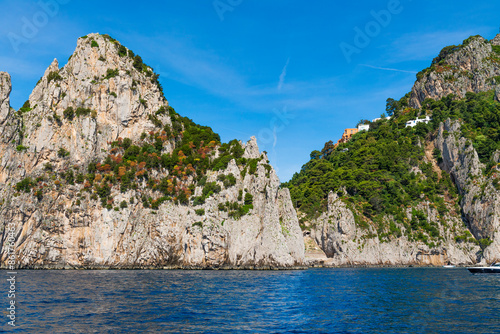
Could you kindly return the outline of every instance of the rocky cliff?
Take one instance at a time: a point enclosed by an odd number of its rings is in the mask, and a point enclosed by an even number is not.
[[[432,62],[432,66],[418,73],[412,91],[399,101],[388,101],[388,107],[394,114],[391,119],[369,122],[370,129],[357,134],[348,142],[335,147],[329,141],[321,152],[315,150],[311,155],[312,159],[285,185],[291,191],[293,202],[298,204],[298,213],[305,237],[306,255],[311,262],[338,265],[419,265],[468,264],[500,261],[499,207],[500,185],[498,135],[500,108],[500,34],[490,41],[478,36],[472,36],[458,46],[445,47]],[[413,128],[404,126],[408,121],[428,116],[431,120],[430,124],[422,123]]]
[[[332,192],[328,198],[328,208],[320,217],[312,222],[311,236],[316,244],[323,250],[327,259],[309,258],[310,263],[314,264],[320,261],[329,265],[381,265],[385,266],[404,265],[429,265],[440,266],[450,263],[457,265],[468,265],[481,261],[480,248],[475,244],[468,242],[457,243],[455,237],[463,233],[467,230],[459,218],[449,215],[443,217],[447,224],[439,224],[439,233],[442,237],[441,242],[435,246],[430,246],[426,243],[409,237],[405,226],[400,226],[402,231],[401,235],[383,238],[372,224],[360,224],[358,220],[362,215]],[[439,212],[428,202],[424,201],[415,208],[424,212],[428,223],[440,221]],[[411,221],[413,217],[411,207],[405,211],[407,221]],[[384,219],[394,222],[394,217],[388,216]]]
[[[460,98],[464,97],[467,92],[481,92],[499,88],[500,78],[500,35],[497,35],[493,40],[489,41],[480,36],[473,36],[467,39],[459,46],[449,46],[443,49],[438,57],[433,60],[432,66],[422,71],[417,74],[417,80],[412,88],[410,100],[410,106],[414,108],[420,108],[423,101],[427,98],[438,100],[450,94]],[[500,98],[500,89],[497,94]]]
[[[288,189],[279,189],[280,182],[274,170],[268,163],[266,155],[259,152],[255,138],[244,144],[235,141],[222,145],[210,128],[201,127],[177,114],[165,99],[157,76],[137,55],[107,35],[91,34],[79,39],[76,49],[65,66],[60,68],[56,59],[47,69],[23,107],[18,112],[9,107],[10,77],[5,73],[0,73],[0,123],[1,139],[0,189],[1,199],[0,214],[2,234],[0,254],[2,266],[6,265],[6,223],[15,223],[15,251],[18,268],[147,268],[178,267],[189,268],[240,267],[290,267],[303,265],[304,259],[304,243]]]
[[[462,209],[463,217],[473,235],[479,240],[488,240],[490,244],[485,248],[483,256],[487,262],[495,262],[500,261],[500,192],[497,185],[500,169],[498,165],[498,152],[494,156],[496,163],[486,175],[482,171],[487,167],[479,161],[478,155],[471,142],[462,136],[460,131],[461,125],[459,121],[448,120],[440,124],[435,143],[441,152],[443,160],[442,165],[443,169],[450,173],[462,197],[460,205]]]

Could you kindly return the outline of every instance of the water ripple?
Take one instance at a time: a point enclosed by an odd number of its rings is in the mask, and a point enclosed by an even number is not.
[[[417,268],[399,268],[395,269],[315,269],[300,271],[20,271],[18,275],[18,326],[14,329],[9,326],[5,317],[3,331],[31,333],[121,333],[125,332],[170,333],[392,333],[489,333],[500,332],[500,275],[470,275],[465,269]],[[8,301],[5,296],[2,304],[6,307]]]

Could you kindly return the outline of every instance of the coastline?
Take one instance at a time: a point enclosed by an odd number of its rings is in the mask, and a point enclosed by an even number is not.
[[[136,271],[145,270],[143,271],[156,270],[199,271],[220,271],[237,271],[241,270],[246,271],[290,271],[316,269],[324,269],[365,268],[369,269],[382,268],[443,268],[443,266],[427,265],[406,265],[370,264],[347,264],[337,265],[313,264],[312,265],[302,266],[279,267],[267,266],[229,266],[211,267],[189,266],[181,266],[177,265],[167,266],[145,266],[141,267],[137,266],[123,266],[119,267],[109,266],[87,266],[83,267],[67,266],[41,267],[43,266],[31,266],[14,269],[18,271],[29,270],[38,270],[42,271],[46,270],[50,271],[55,270],[62,270],[60,271],[71,270],[96,271],[101,270],[132,270]],[[455,268],[465,268],[470,267],[467,265],[455,265]],[[0,271],[9,271],[8,267],[0,267]]]

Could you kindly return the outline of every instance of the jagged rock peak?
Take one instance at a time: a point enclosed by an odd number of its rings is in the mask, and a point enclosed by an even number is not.
[[[165,99],[157,76],[150,67],[144,64],[141,58],[108,35],[90,34],[78,39],[77,46],[66,65],[60,69],[56,58],[47,69],[29,97],[29,104],[23,113],[23,121],[26,137],[22,139],[22,144],[28,152],[43,152],[44,159],[39,161],[38,165],[57,157],[58,149],[63,148],[71,153],[73,163],[83,163],[91,157],[97,157],[108,143],[120,137],[135,140],[143,133],[148,132],[155,128],[151,116],[161,108],[169,107]],[[164,125],[171,124],[170,117],[159,115]]]
[[[0,124],[3,124],[9,113],[10,109],[10,98],[9,98],[11,91],[11,78],[9,74],[5,72],[0,72]]]
[[[249,159],[253,159],[258,158],[261,156],[257,142],[256,136],[252,136],[248,142],[244,146],[245,151],[243,157]]]
[[[123,46],[117,41],[107,35],[90,34],[78,39],[77,46],[65,67],[59,71],[58,60],[53,61],[37,85],[30,97],[30,102],[36,104],[45,95],[51,86],[62,87],[61,91],[68,97],[68,104],[81,104],[87,107],[92,101],[87,101],[87,96],[94,92],[95,87],[102,91],[104,87],[110,96],[118,95],[118,90],[129,95],[131,94],[137,97],[136,102],[154,109],[166,104],[158,79],[158,75],[154,74],[153,69],[143,63],[142,58]],[[67,96],[74,91],[79,92],[85,95]],[[63,96],[62,101],[46,101],[56,103],[65,101]]]
[[[491,41],[490,39],[490,43],[493,45],[498,45],[496,46],[500,45],[500,34],[497,34]]]
[[[439,99],[450,94],[463,98],[467,92],[474,92],[476,93],[495,89],[500,82],[497,80],[500,75],[500,49],[497,47],[500,42],[500,36],[495,37],[491,43],[487,40],[480,36],[472,36],[464,40],[461,45],[445,47],[433,61],[431,66],[423,70],[417,74],[417,80],[412,89],[410,100],[410,106],[414,108],[420,108],[422,103],[426,98]]]

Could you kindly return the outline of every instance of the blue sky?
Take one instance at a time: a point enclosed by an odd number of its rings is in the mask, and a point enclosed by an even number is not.
[[[339,139],[344,128],[355,126],[358,120],[379,117],[384,111],[387,97],[399,98],[411,89],[417,72],[426,67],[445,45],[461,43],[467,36],[479,34],[491,40],[498,32],[500,4],[492,1],[460,1],[448,2],[403,0],[342,2],[322,0],[313,1],[273,0],[148,1],[145,5],[137,1],[17,0],[0,0],[0,70],[12,74],[13,88],[11,99],[13,107],[19,108],[28,97],[35,84],[55,57],[64,65],[76,46],[76,39],[91,32],[108,33],[138,54],[159,73],[166,97],[177,111],[198,123],[211,126],[225,142],[235,138],[245,141],[255,134],[261,149],[266,151],[281,180],[286,181],[307,161],[312,150],[321,149],[326,141]],[[28,30],[29,24],[35,24],[35,30]]]

